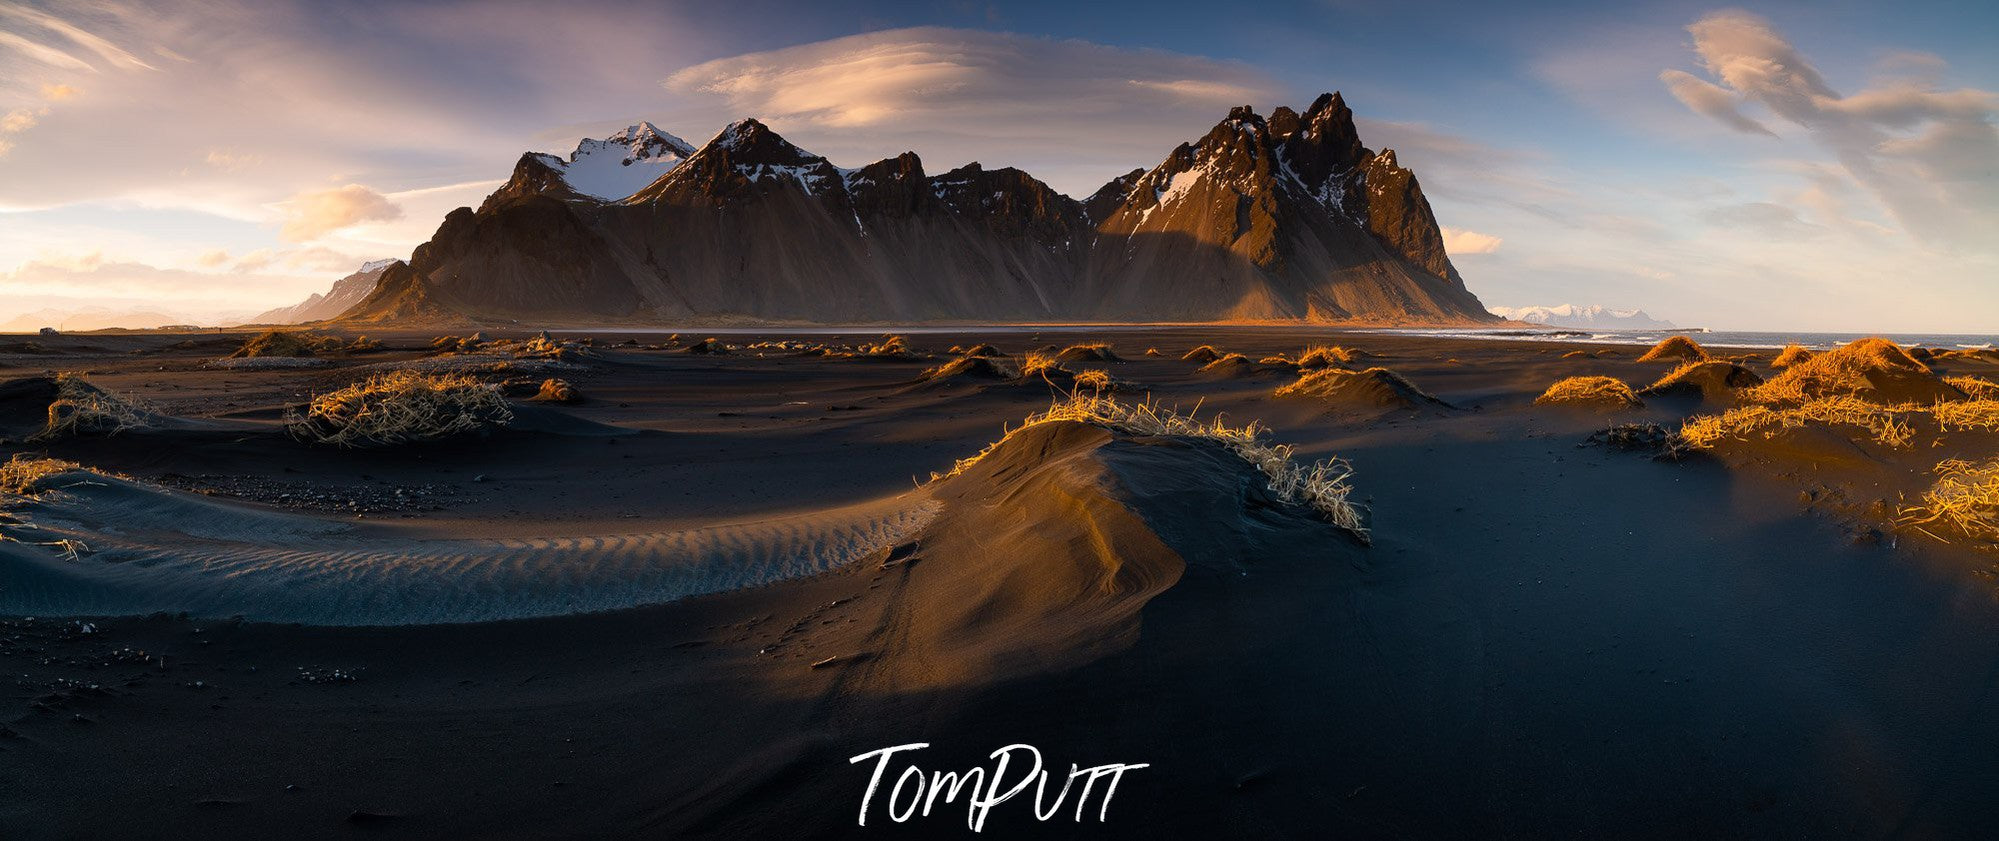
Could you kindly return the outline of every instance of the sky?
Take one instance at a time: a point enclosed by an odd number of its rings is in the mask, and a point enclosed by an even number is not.
[[[1199,136],[1237,104],[1302,107],[1321,91],[1343,91],[1368,146],[1394,148],[1428,193],[1460,273],[1489,306],[1600,304],[1715,329],[1999,333],[1999,5],[1987,2],[1518,3],[1316,0],[1228,5],[1160,2],[629,2],[202,0],[170,2],[0,0],[0,323],[32,310],[144,310],[207,324],[298,301],[370,259],[407,256],[453,207],[478,205],[526,150],[560,153],[644,118],[699,145],[731,120],[754,115],[799,145],[849,168],[913,149],[935,173],[969,161],[1022,168],[1076,197]]]

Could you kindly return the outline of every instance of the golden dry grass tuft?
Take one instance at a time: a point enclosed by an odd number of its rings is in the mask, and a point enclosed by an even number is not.
[[[1982,398],[1978,399],[1934,403],[1929,410],[1944,431],[1962,430],[1967,431],[1999,431],[1999,399]]]
[[[1190,350],[1180,358],[1184,361],[1198,362],[1204,364],[1211,363],[1223,357],[1223,352],[1210,345],[1201,345]]]
[[[308,442],[360,448],[391,446],[437,440],[482,431],[510,423],[514,414],[498,388],[464,375],[427,374],[406,370],[389,373],[313,398],[302,411],[287,416],[287,429],[293,436]]]
[[[1580,405],[1610,408],[1638,407],[1643,405],[1628,384],[1616,378],[1604,376],[1580,376],[1567,378],[1553,384],[1533,402],[1537,405]]]
[[[959,460],[948,474],[933,474],[934,481],[963,473],[1023,429],[1052,422],[1081,422],[1129,435],[1178,437],[1217,442],[1256,468],[1267,478],[1269,489],[1282,498],[1308,506],[1336,526],[1364,543],[1370,540],[1360,509],[1350,501],[1352,468],[1337,457],[1302,466],[1295,461],[1292,446],[1263,441],[1265,430],[1257,421],[1241,427],[1231,427],[1219,416],[1207,422],[1159,406],[1154,402],[1126,403],[1098,394],[1072,393],[1045,411],[1031,415],[977,455]]]
[[[1046,351],[1029,351],[1022,357],[1019,367],[1019,376],[1024,378],[1035,377],[1046,379],[1053,375],[1067,373],[1066,369],[1055,355]]]
[[[1078,390],[1087,389],[1095,393],[1102,393],[1114,391],[1121,383],[1107,371],[1102,369],[1088,369],[1075,373],[1074,385]]]
[[[1902,508],[1900,523],[1912,527],[1938,526],[1985,543],[1999,544],[1999,458],[1979,463],[1958,459],[1945,460],[1934,467],[1939,479],[1921,495],[1919,504]]]
[[[1683,335],[1673,335],[1659,342],[1637,360],[1641,362],[1687,360],[1705,360],[1709,358],[1707,351],[1695,341]]]
[[[535,395],[530,400],[537,402],[568,404],[580,402],[582,398],[581,392],[563,378],[547,378],[540,385]]]
[[[69,471],[81,469],[77,463],[51,458],[35,456],[24,453],[16,453],[6,462],[0,465],[0,494],[29,497],[33,497],[50,489],[48,480]]]
[[[1940,361],[1961,361],[1999,363],[1999,348],[1978,348],[1947,349],[1936,352],[1934,358]]]
[[[130,430],[147,428],[152,425],[147,411],[139,405],[90,384],[79,374],[68,372],[56,375],[57,395],[47,408],[47,419],[43,428],[32,439],[37,441],[87,435],[113,435]]]
[[[1695,449],[1711,449],[1722,441],[1768,439],[1783,431],[1812,425],[1845,426],[1864,430],[1871,441],[1890,448],[1907,448],[1913,441],[1915,433],[1904,416],[1918,409],[1884,406],[1849,396],[1835,396],[1811,401],[1792,407],[1752,405],[1735,408],[1721,414],[1698,416],[1685,421],[1678,436],[1684,444]]]
[[[552,339],[545,332],[526,341],[510,346],[511,354],[518,359],[570,360],[578,356],[580,352],[570,344]]]
[[[1999,399],[1999,384],[1979,377],[1967,376],[1951,376],[1943,378],[1945,382],[1963,393],[1973,400],[1992,400]]]
[[[1769,365],[1777,369],[1787,368],[1810,360],[1815,356],[1814,352],[1800,345],[1794,344],[1788,344]]]
[[[1318,345],[1308,347],[1299,355],[1296,365],[1302,369],[1312,369],[1338,366],[1350,364],[1359,356],[1359,352],[1353,349],[1335,345]]]
[[[889,335],[879,342],[862,345],[859,351],[860,355],[875,358],[900,359],[908,359],[914,357],[905,337],[898,335]]]
[[[251,338],[231,354],[231,358],[310,357],[321,351],[339,348],[339,342],[329,337],[314,336],[310,334],[272,329]]]

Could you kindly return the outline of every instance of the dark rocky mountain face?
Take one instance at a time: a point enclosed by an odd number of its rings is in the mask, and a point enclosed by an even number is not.
[[[1363,162],[1351,186],[1347,207],[1365,222],[1367,228],[1384,244],[1418,267],[1433,275],[1446,278],[1462,287],[1462,280],[1446,254],[1440,229],[1413,173],[1398,166],[1393,150],[1385,150]]]
[[[542,196],[570,200],[580,200],[587,198],[571,189],[558,167],[560,160],[538,153],[526,153],[517,162],[511,178],[500,189],[489,195],[480,208],[480,212],[487,212],[514,201],[534,196]]]
[[[1179,146],[1157,167],[1125,174],[1080,203],[1019,170],[965,166],[932,176],[913,152],[847,171],[793,145],[754,119],[733,124],[647,187],[621,201],[600,201],[568,188],[560,168],[529,154],[478,211],[454,210],[432,238],[344,316],[353,321],[562,321],[612,323],[698,320],[856,322],[945,320],[978,322],[1287,320],[1458,323],[1495,320],[1464,287],[1443,249],[1441,234],[1413,174],[1361,145],[1342,98],[1328,93],[1301,114],[1280,107],[1268,120],[1240,107],[1198,141]]]

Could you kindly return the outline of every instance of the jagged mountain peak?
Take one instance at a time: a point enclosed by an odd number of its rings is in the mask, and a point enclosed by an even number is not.
[[[640,120],[639,122],[620,130],[604,140],[603,143],[626,146],[636,152],[644,148],[663,148],[672,150],[682,157],[695,151],[693,146],[679,137],[664,131],[648,121]]]
[[[833,166],[828,160],[796,146],[755,118],[746,118],[730,124],[686,158],[684,163],[649,187],[633,195],[626,203],[637,204],[664,201],[692,201],[711,204],[725,203],[730,197],[795,186],[814,197],[844,190],[847,173]]]
[[[566,200],[617,201],[635,193],[677,167],[694,150],[685,141],[642,120],[601,139],[581,139],[567,158],[545,153],[528,153],[518,161],[511,181],[486,202],[530,195],[545,195]]]
[[[745,118],[727,126],[695,154],[713,149],[726,152],[733,160],[746,163],[768,163],[797,164],[826,160],[793,144],[755,118]]]
[[[1352,113],[1339,92],[1320,95],[1289,130],[1276,132],[1283,138],[1283,153],[1287,164],[1303,184],[1315,190],[1337,176],[1357,166],[1370,155],[1359,139]]]
[[[562,200],[581,200],[592,198],[574,189],[568,179],[568,163],[558,157],[544,153],[528,152],[519,158],[509,179],[504,185],[487,196],[479,209],[484,212],[502,204],[535,196],[547,196]]]
[[[1234,106],[1222,122],[1226,124],[1244,124],[1259,127],[1265,125],[1265,120],[1255,112],[1254,107],[1250,105]]]

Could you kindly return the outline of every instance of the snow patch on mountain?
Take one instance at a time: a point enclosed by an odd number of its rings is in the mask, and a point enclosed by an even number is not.
[[[560,173],[569,187],[578,193],[608,201],[627,198],[671,171],[694,152],[694,148],[681,138],[660,130],[649,122],[641,121],[601,140],[584,138],[566,161],[554,155],[542,155],[542,160]]]
[[[1490,307],[1491,312],[1505,319],[1552,326],[1588,329],[1672,329],[1675,325],[1667,321],[1651,317],[1639,309],[1617,310],[1598,305],[1563,304],[1554,306]]]

